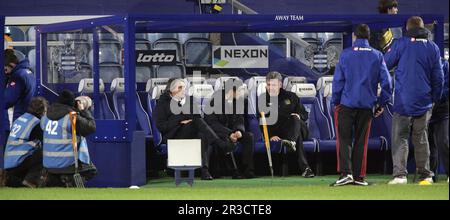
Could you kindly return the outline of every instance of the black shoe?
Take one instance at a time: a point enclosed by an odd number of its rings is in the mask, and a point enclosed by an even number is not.
[[[243,176],[245,179],[251,179],[256,178],[256,176],[253,171],[246,171]]]
[[[313,178],[315,175],[311,169],[310,168],[306,168],[302,174],[303,177],[308,178]]]
[[[354,185],[363,186],[367,186],[369,185],[368,181],[367,183],[363,177],[356,177],[358,178],[354,178],[354,182],[353,183]]]
[[[201,178],[203,180],[213,180],[213,178],[209,172],[208,169],[202,169],[202,173]]]
[[[354,183],[353,176],[351,175],[341,175],[339,179],[335,182],[330,185],[331,186],[341,186],[350,184]]]
[[[296,142],[294,141],[286,140],[282,140],[281,143],[282,147],[286,147],[287,151],[290,152],[295,152],[296,150]]]
[[[236,170],[237,171],[233,171],[232,178],[233,179],[243,179],[243,178],[240,172]]]

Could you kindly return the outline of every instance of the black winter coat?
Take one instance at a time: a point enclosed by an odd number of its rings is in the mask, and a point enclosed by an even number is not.
[[[200,112],[197,107],[194,103],[194,99],[190,96],[190,104],[188,101],[183,107],[184,111],[179,114],[175,114],[171,111],[170,106],[172,102],[174,106],[177,104],[172,98],[168,92],[164,92],[166,93],[162,94],[157,102],[155,109],[152,116],[156,121],[156,126],[161,133],[163,137],[163,143],[166,143],[167,139],[175,138],[177,131],[181,126],[180,122],[184,120],[199,118],[201,117]]]
[[[212,99],[207,107],[213,108],[218,105],[219,102],[222,102],[222,112],[215,112],[211,114],[205,115],[206,121],[218,136],[223,139],[224,138],[229,137],[231,133],[238,131],[245,132],[245,122],[244,118],[245,108],[245,104],[244,100],[234,100],[233,103],[229,103],[225,100],[225,96],[223,92],[215,92]],[[239,103],[244,106],[242,106],[241,112],[237,111],[236,104]],[[226,114],[225,108],[227,107],[229,109],[233,109],[232,114]]]

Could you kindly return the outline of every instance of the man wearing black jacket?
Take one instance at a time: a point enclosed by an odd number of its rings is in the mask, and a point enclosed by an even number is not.
[[[163,143],[167,143],[167,139],[192,139],[197,138],[201,139],[202,145],[202,180],[212,180],[213,178],[209,172],[209,161],[213,150],[210,145],[224,149],[231,149],[235,147],[231,144],[221,140],[216,134],[201,117],[199,108],[193,104],[193,97],[185,98],[185,83],[182,79],[174,78],[168,81],[166,91],[160,96],[152,116],[156,119],[156,126],[161,133],[163,138]]]
[[[254,142],[253,133],[245,131],[244,118],[244,107],[245,109],[244,95],[242,90],[243,86],[243,82],[234,79],[230,79],[225,82],[224,89],[219,91],[215,92],[209,106],[206,106],[211,109],[205,116],[207,122],[220,138],[226,142],[230,142],[234,144],[240,143],[242,147],[242,156],[241,161],[244,178],[255,178],[253,160],[254,146]],[[240,178],[240,172],[235,171],[232,178]],[[221,152],[221,155],[223,155],[230,152]]]
[[[285,90],[282,87],[282,75],[278,72],[274,71],[268,73],[266,77],[266,94],[261,94],[258,98],[258,111],[257,116],[260,117],[260,111],[261,113],[260,105],[265,102],[266,106],[270,106],[274,104],[271,99],[277,99],[278,107],[275,106],[275,110],[277,110],[278,118],[274,124],[268,126],[268,130],[270,141],[281,141],[283,147],[286,147],[290,151],[296,151],[298,156],[298,163],[300,170],[300,174],[304,177],[309,178],[315,176],[309,166],[304,153],[303,140],[308,137],[308,130],[305,122],[308,118],[308,114],[296,94]],[[269,116],[267,113],[266,118]]]

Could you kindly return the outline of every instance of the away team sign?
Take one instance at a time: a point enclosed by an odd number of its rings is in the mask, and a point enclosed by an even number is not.
[[[268,68],[268,60],[269,53],[268,46],[213,46],[213,53],[214,56],[213,61],[213,68]]]

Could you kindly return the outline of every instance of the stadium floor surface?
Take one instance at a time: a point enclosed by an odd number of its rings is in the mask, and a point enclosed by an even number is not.
[[[329,187],[329,184],[336,180],[337,176],[321,176],[310,179],[306,179],[298,176],[282,177],[275,177],[272,181],[271,177],[263,177],[247,180],[235,180],[227,178],[216,179],[212,181],[203,181],[196,179],[193,188],[184,183],[176,188],[173,178],[166,177],[149,181],[147,185],[143,186],[139,189],[117,188],[100,188],[78,189],[55,188],[37,189],[26,189],[0,188],[0,200],[16,199],[20,200],[35,199],[46,199],[51,200],[55,199],[84,200],[96,199],[129,200],[240,200],[320,200],[337,199],[376,200],[380,199],[395,200],[409,199],[416,200],[449,200],[449,186],[444,176],[440,177],[441,181],[430,186],[421,186],[414,184],[390,186],[386,184],[391,176],[371,175],[366,179],[371,185],[367,187],[355,186]]]

